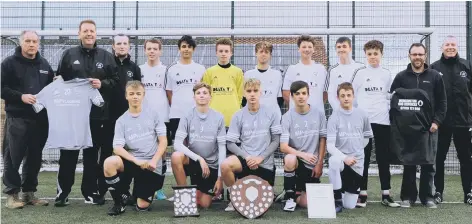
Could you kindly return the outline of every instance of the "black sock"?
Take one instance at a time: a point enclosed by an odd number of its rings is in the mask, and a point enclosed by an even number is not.
[[[296,180],[295,171],[284,171],[284,185],[285,195],[285,199],[289,199],[290,198],[295,199],[295,190]]]
[[[333,190],[334,194],[334,199],[337,200],[341,200],[342,198],[342,190],[340,189],[336,190]]]
[[[122,201],[122,195],[123,193],[121,187],[120,179],[118,174],[115,175],[111,177],[105,177],[105,181],[108,185],[109,187],[109,189],[108,189],[115,203],[121,203]]]

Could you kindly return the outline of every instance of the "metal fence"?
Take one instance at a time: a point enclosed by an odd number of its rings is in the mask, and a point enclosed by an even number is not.
[[[465,2],[295,2],[291,1],[253,2],[224,1],[220,2],[92,2],[88,1],[74,2],[59,2],[1,2],[1,29],[10,29],[61,30],[78,29],[79,22],[84,19],[94,19],[99,33],[101,29],[129,29],[133,30],[148,29],[162,30],[192,28],[294,28],[411,28],[434,27],[438,36],[437,41],[441,41],[448,35],[455,35],[459,41],[459,55],[471,59],[471,29],[471,2]],[[297,62],[298,58],[297,48],[293,38],[276,36],[241,37],[233,36],[236,42],[233,63],[246,70],[253,68],[256,63],[253,47],[256,40],[264,39],[275,43],[272,65],[283,70],[289,65]],[[403,70],[408,62],[407,51],[410,44],[419,41],[421,37],[414,35],[350,35],[353,41],[353,58],[364,63],[363,44],[367,41],[375,38],[384,42],[385,46],[384,65],[394,73]],[[67,37],[42,37],[40,51],[55,69],[64,50],[78,43],[76,35]],[[316,37],[320,44],[315,60],[328,66],[337,62],[334,45],[338,35],[325,35]],[[196,61],[208,67],[216,63],[213,38],[202,38],[197,40],[198,45],[195,57]],[[175,38],[164,38],[164,54],[162,59],[165,64],[170,64],[179,58]],[[144,64],[143,40],[150,38],[146,36],[132,37],[132,58],[139,64]],[[447,157],[446,166],[449,172],[459,173],[459,165],[453,145]],[[13,53],[14,46],[12,41],[2,40],[1,59]],[[98,40],[102,47],[111,50],[109,36]],[[58,153],[49,152],[51,157],[58,158]],[[430,46],[440,46],[439,42]],[[439,52],[439,48],[429,50]],[[439,58],[431,58],[431,63]],[[329,116],[330,111],[328,106],[327,111]]]

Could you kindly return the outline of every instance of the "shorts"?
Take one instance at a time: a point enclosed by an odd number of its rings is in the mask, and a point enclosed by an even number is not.
[[[202,176],[202,170],[199,162],[191,159],[189,159],[189,163],[188,165],[184,165],[184,170],[187,176],[190,176],[191,182],[192,185],[196,185],[198,190],[203,193],[206,194],[213,196],[215,195],[215,191],[214,193],[213,190],[218,178],[218,169],[214,169],[210,167],[209,166],[210,173],[209,177],[205,180]]]
[[[120,178],[129,179],[134,178],[134,183],[133,196],[150,202],[152,201],[154,194],[157,190],[162,189],[164,181],[165,175],[160,175],[154,172],[147,170],[142,169],[134,163],[124,159],[122,159],[124,166],[124,172],[120,174]],[[166,164],[162,168],[163,173],[167,172],[166,171]]]
[[[307,168],[302,160],[298,158],[298,166],[295,171],[296,179],[296,192],[306,192],[306,184],[309,183],[320,183],[320,179],[311,176],[312,174],[312,169]]]
[[[265,168],[259,167],[259,168],[255,170],[251,170],[248,166],[244,158],[243,158],[239,156],[236,158],[238,158],[242,166],[242,171],[239,173],[235,174],[236,178],[239,179],[243,178],[250,175],[254,175],[259,177],[266,181],[272,186],[274,186],[275,178],[275,168],[276,170],[275,164],[273,170],[270,170]]]
[[[362,179],[362,175],[359,174],[352,169],[353,168],[349,166],[345,164],[344,163],[344,168],[342,172],[341,170],[342,190],[343,192],[347,192],[353,194],[359,194],[358,188],[359,189],[363,181]]]

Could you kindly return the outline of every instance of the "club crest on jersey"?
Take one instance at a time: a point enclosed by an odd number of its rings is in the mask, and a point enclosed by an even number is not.
[[[99,62],[97,62],[96,65],[97,68],[99,69],[103,68],[103,63]]]
[[[317,72],[314,72],[313,75],[316,76],[317,76]]]
[[[179,72],[178,74],[177,72],[176,76],[180,76]]]
[[[467,75],[465,71],[461,71],[460,74],[461,77],[465,78]]]
[[[424,104],[422,100],[418,100],[417,105],[421,107],[422,105],[423,107],[423,103]]]
[[[66,88],[65,90],[64,88],[64,95],[68,96],[69,95],[70,95],[72,91],[71,90],[70,88]]]
[[[131,78],[133,76],[133,72],[129,71],[127,72],[127,76]]]
[[[371,81],[370,78],[366,78],[368,79],[365,81],[370,82]]]
[[[340,75],[339,73],[338,78],[341,79],[342,77],[341,73]]]
[[[296,76],[300,76],[300,73],[297,73]]]

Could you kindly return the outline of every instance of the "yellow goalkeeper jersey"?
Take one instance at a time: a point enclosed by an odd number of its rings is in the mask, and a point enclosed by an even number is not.
[[[223,114],[225,122],[225,126],[229,127],[233,114],[241,108],[241,104],[243,95],[243,88],[244,78],[243,71],[238,67],[232,65],[228,68],[223,68],[217,64],[207,69],[203,75],[202,82],[207,84],[211,86],[212,90],[212,99],[209,107]]]

